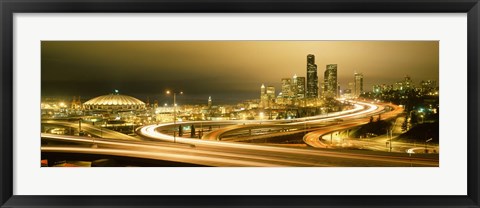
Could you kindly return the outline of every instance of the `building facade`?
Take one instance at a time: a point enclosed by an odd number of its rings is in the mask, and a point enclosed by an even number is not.
[[[288,78],[283,78],[281,79],[282,85],[282,90],[281,88],[282,98],[288,99],[292,97],[293,96],[292,85],[292,79]]]
[[[306,94],[306,98],[318,98],[318,83],[317,66],[315,63],[315,57],[313,54],[309,54],[308,56],[307,54],[307,77]]]
[[[354,76],[354,95],[355,97],[359,97],[364,91],[363,84],[363,74],[359,73],[355,73]]]
[[[260,92],[261,90],[260,95],[260,101],[259,106],[262,108],[266,107],[265,106],[268,102],[268,98],[266,94],[266,88],[264,84],[262,84],[261,87]]]
[[[146,107],[145,103],[136,98],[129,96],[125,95],[121,95],[117,92],[115,93],[96,97],[89,100],[83,104],[83,109],[89,111],[101,111],[118,112],[125,111],[144,110]]]
[[[260,102],[260,107],[263,108],[271,108],[274,106],[275,102],[275,87],[273,86],[269,86],[265,87],[265,86],[263,83],[261,87]]]
[[[304,99],[306,96],[305,81],[305,77],[298,77],[295,75],[294,74],[293,81],[295,88],[295,90],[296,98],[300,99]]]
[[[330,64],[326,66],[326,70],[324,74],[324,91],[323,93],[325,98],[334,98],[338,96],[338,90],[337,71],[337,64]]]

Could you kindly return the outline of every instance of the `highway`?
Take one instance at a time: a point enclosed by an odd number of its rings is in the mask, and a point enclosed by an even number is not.
[[[84,131],[94,135],[98,137],[109,138],[113,138],[123,140],[129,140],[140,141],[141,139],[130,136],[119,132],[108,129],[95,126],[85,123],[81,123],[82,132],[83,131]],[[42,124],[50,124],[60,126],[68,127],[78,129],[79,125],[78,122],[72,122],[53,120],[42,120]]]
[[[438,166],[438,160],[424,158],[400,156],[401,155],[390,156],[368,153],[363,154],[347,152],[339,152],[328,150],[277,147],[271,146],[242,144],[238,143],[199,140],[195,139],[189,139],[191,145],[161,142],[147,141],[134,141],[83,137],[46,134],[42,134],[42,140],[66,143],[70,143],[73,145],[64,145],[58,146],[54,144],[42,146],[42,153],[52,153],[99,154],[138,158],[172,161],[210,166],[235,167],[278,167],[289,166],[312,167],[317,166],[321,167],[336,166],[354,167],[379,166]]]
[[[293,120],[259,121],[222,121],[180,122],[175,125],[197,125],[210,126],[214,125],[223,127],[206,134],[200,139],[175,137],[161,131],[174,128],[172,123],[144,126],[137,129],[137,134],[152,141],[140,141],[136,138],[125,135],[118,137],[112,134],[105,134],[110,138],[97,138],[73,136],[42,134],[42,155],[51,153],[95,155],[100,156],[115,156],[129,158],[136,158],[163,161],[171,161],[186,164],[209,166],[236,167],[279,167],[288,166],[311,167],[367,167],[371,166],[382,167],[394,166],[392,167],[405,166],[438,167],[439,163],[438,158],[426,157],[419,155],[409,156],[405,154],[398,154],[381,152],[307,148],[284,147],[220,141],[221,136],[228,132],[260,128],[288,128],[301,130],[308,122],[310,134],[307,138],[314,138],[311,142],[320,142],[320,137],[325,133],[361,124],[372,115],[383,113],[382,117],[390,115],[385,113],[383,105],[376,105],[359,102],[354,109],[340,113]],[[97,132],[101,129],[90,125],[82,124],[82,130]],[[79,124],[52,122],[56,124],[69,125],[75,127]],[[277,134],[286,134],[289,132],[277,132]],[[341,118],[341,123],[337,120]]]
[[[350,139],[346,138],[338,139],[338,137],[335,141],[332,135],[330,137],[333,143],[328,138],[326,135],[360,126],[368,123],[371,120],[368,118],[360,118],[342,123],[338,125],[328,127],[315,131],[309,133],[304,136],[304,141],[310,146],[318,148],[355,148],[364,149],[379,150],[384,151],[390,148],[385,144],[388,140],[387,138],[373,139]],[[393,119],[403,112],[402,108],[396,105],[388,104],[393,110],[381,114],[381,119],[386,120]],[[405,152],[414,146],[410,143],[395,142],[395,145],[392,149],[393,152]]]
[[[385,155],[379,156],[378,153],[368,152],[357,153],[315,149],[295,148],[239,143],[220,141],[216,140],[223,134],[230,131],[242,129],[266,127],[279,127],[291,125],[301,128],[305,123],[292,123],[294,124],[283,123],[273,124],[275,123],[251,124],[235,124],[235,122],[230,126],[221,128],[217,131],[213,131],[206,136],[213,139],[206,139],[202,138],[202,140],[182,137],[175,137],[159,132],[158,128],[165,128],[173,124],[148,125],[139,129],[138,134],[154,140],[173,142],[175,140],[177,143],[190,144],[194,145],[198,148],[215,148],[216,151],[227,151],[231,153],[241,152],[245,155],[253,154],[264,157],[270,157],[275,155],[291,160],[297,158],[301,161],[305,161],[312,160],[322,166],[378,166],[410,166],[411,164],[423,166],[438,166],[438,160],[427,160],[416,158],[406,157],[405,154],[397,156],[391,156]],[[370,115],[385,111],[383,107],[378,107],[369,103],[370,107],[363,111],[348,115],[338,115],[343,118],[368,119]],[[324,122],[320,120],[312,120],[308,121],[311,125]],[[346,123],[340,125],[359,125],[359,123]],[[339,117],[329,117],[328,120],[334,120]],[[181,125],[191,125],[193,122],[188,122]],[[212,122],[212,126],[220,123]],[[338,124],[332,124],[332,126],[338,126]],[[207,122],[203,122],[205,126]]]
[[[249,130],[261,128],[293,129],[297,129],[314,128],[325,125],[325,122],[329,122],[334,121],[340,119],[344,119],[353,118],[359,116],[363,117],[373,112],[381,111],[377,106],[369,103],[357,102],[354,106],[354,108],[349,110],[339,112],[331,113],[328,115],[322,115],[302,118],[296,119],[292,121],[288,120],[268,121],[264,121],[259,123],[247,125],[238,125],[230,126],[213,131],[206,134],[201,138],[204,140],[221,140],[222,136],[233,131],[245,130]],[[313,129],[309,129],[310,132]]]

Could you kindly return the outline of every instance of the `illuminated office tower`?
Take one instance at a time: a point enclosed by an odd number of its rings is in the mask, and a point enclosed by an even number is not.
[[[293,78],[282,78],[282,92],[281,90],[282,97],[288,100],[297,99],[301,99],[305,98],[305,77],[299,77],[296,75],[294,75]]]
[[[355,73],[354,76],[355,83],[354,88],[354,96],[357,97],[358,97],[364,92],[363,87],[363,74],[359,73]]]
[[[212,104],[212,100],[210,95],[208,99],[208,108],[211,108]]]
[[[275,98],[275,87],[273,86],[268,86],[266,92],[267,96],[270,101]]]
[[[318,96],[318,83],[317,66],[315,63],[315,57],[313,54],[309,54],[308,56],[307,54],[307,82],[306,97],[309,98],[317,98]]]
[[[293,96],[292,87],[292,80],[289,78],[283,78],[281,79],[282,85],[282,90],[281,88],[282,93],[282,97],[288,99],[292,97]]]
[[[347,98],[352,99],[350,98],[355,98],[354,92],[355,90],[355,83],[353,82],[349,82],[348,85],[348,89],[344,91],[344,97]]]
[[[412,81],[410,77],[411,76],[406,75],[404,79],[404,86],[406,89],[410,89],[414,88]]]
[[[293,78],[293,82],[295,87],[295,97],[299,99],[301,99],[305,98],[305,77],[297,77],[296,74]],[[317,95],[318,97],[318,94]]]
[[[422,80],[420,84],[421,90],[421,92],[426,94],[427,93],[433,92],[436,86],[436,82],[431,80],[422,81],[424,80]]]
[[[268,99],[265,86],[264,85],[263,83],[261,86],[260,102],[260,107],[261,107],[265,108],[268,103]]]
[[[327,98],[333,98],[337,97],[338,93],[337,70],[337,64],[330,64],[326,66],[326,70],[324,74],[324,97]]]

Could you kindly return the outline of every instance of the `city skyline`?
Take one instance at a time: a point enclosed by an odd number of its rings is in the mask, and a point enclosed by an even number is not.
[[[78,41],[43,41],[42,46],[42,96],[75,96],[90,97],[108,93],[115,89],[144,99],[148,97],[161,97],[165,89],[176,89],[185,91],[191,101],[203,103],[210,97],[220,103],[232,103],[247,99],[258,99],[258,89],[261,84],[274,86],[279,93],[282,78],[291,77],[295,74],[301,77],[307,77],[307,54],[315,55],[314,60],[320,85],[324,79],[323,75],[328,64],[337,64],[338,82],[342,89],[348,88],[348,84],[354,81],[354,73],[361,73],[364,77],[364,91],[370,91],[375,84],[392,84],[406,75],[412,77],[416,85],[422,80],[434,80],[438,82],[438,41],[424,41],[420,42],[408,41],[180,41],[156,42],[114,41],[110,42]],[[379,68],[388,68],[392,70],[379,70]]]
[[[40,104],[41,120],[41,167],[146,167],[275,167],[279,166],[304,167],[439,167],[439,109],[438,66],[438,42],[334,41],[246,41],[100,42],[58,42],[42,41],[42,99]]]

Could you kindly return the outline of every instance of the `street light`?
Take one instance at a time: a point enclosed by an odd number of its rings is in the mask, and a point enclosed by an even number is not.
[[[389,146],[390,144],[389,152],[392,152],[392,143],[393,135],[393,131],[395,127],[397,122],[397,118],[395,118],[395,121],[391,129],[390,130],[390,135]],[[388,129],[387,131],[387,137],[388,135]]]
[[[168,90],[167,89],[166,94],[171,95],[169,94],[173,94],[173,100],[174,112],[173,117],[174,129],[177,127],[175,125],[176,123],[176,105],[177,107],[176,100],[176,96],[177,92],[171,92],[173,91]],[[176,140],[175,129],[174,132],[174,141],[173,141],[175,144]],[[183,93],[183,91],[181,91],[177,93],[179,93],[181,96]]]
[[[177,107],[176,100],[176,96],[177,92],[171,92],[173,91],[168,90],[167,89],[166,94],[171,95],[169,94],[173,94],[173,100],[174,112],[174,116],[173,123],[176,124],[176,105]],[[183,91],[181,91],[177,93],[179,93],[181,96],[183,93]]]
[[[425,142],[425,153],[428,153],[427,143],[433,140],[432,139],[431,137],[429,140],[428,138]]]

